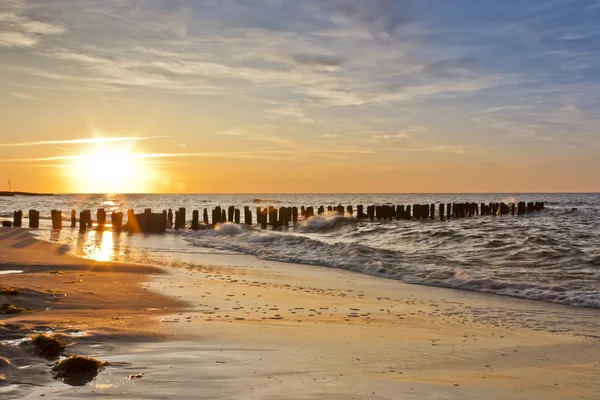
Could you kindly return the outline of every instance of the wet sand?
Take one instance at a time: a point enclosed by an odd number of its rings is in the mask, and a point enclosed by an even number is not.
[[[164,269],[164,274],[153,268],[102,264],[72,258],[54,245],[33,241],[24,249],[14,245],[28,236],[8,237],[0,240],[2,269],[40,269],[30,275],[0,275],[0,283],[31,288],[41,293],[57,286],[73,297],[50,310],[2,320],[7,324],[52,325],[63,331],[79,325],[90,336],[74,337],[72,350],[113,363],[89,386],[75,388],[49,380],[40,387],[28,387],[25,398],[80,398],[114,396],[121,398],[250,399],[537,399],[593,399],[600,398],[598,328],[598,311],[419,286],[332,269],[270,262],[243,255],[207,254],[198,256],[197,266],[186,269]],[[68,279],[46,273],[59,266],[69,272]],[[112,288],[108,296],[100,290],[103,279]],[[66,284],[79,276],[82,282]],[[127,379],[131,375],[143,374],[141,378]],[[97,291],[87,296],[78,291]]]

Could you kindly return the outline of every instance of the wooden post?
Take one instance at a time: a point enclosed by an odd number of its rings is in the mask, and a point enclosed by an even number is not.
[[[251,213],[250,208],[249,206],[245,206],[244,209],[244,221],[245,225],[252,225],[252,217]]]
[[[204,208],[203,213],[203,224],[208,226],[209,224],[208,212],[207,208]]]
[[[279,208],[279,215],[278,226],[286,226],[286,214],[287,208],[282,206],[282,207]]]
[[[186,223],[186,208],[180,207],[182,208],[179,208],[180,226],[185,229]]]
[[[357,219],[363,219],[367,216],[364,213],[364,206],[362,205],[357,205]]]
[[[101,208],[102,209],[98,209],[97,214],[97,229],[99,230],[103,230],[105,226],[106,222],[106,214],[105,210]]]
[[[234,206],[229,206],[231,207],[228,207],[227,217],[227,221],[230,222],[234,222],[234,218],[235,208]]]
[[[260,211],[260,223],[261,229],[266,229],[268,224],[268,210],[269,209],[265,208],[264,209]]]
[[[324,210],[324,206],[319,206],[318,209],[317,213],[319,214],[317,215],[323,215],[325,211]]]
[[[515,215],[515,203],[513,203],[515,202],[511,203],[511,211],[512,215]]]
[[[87,228],[87,214],[85,210],[84,210],[80,212],[79,217],[79,222],[80,232],[85,232]]]
[[[22,211],[18,210],[20,211],[14,211],[13,214],[13,221],[12,226],[15,227],[21,227],[22,225],[22,215],[23,215]]]
[[[181,229],[180,222],[180,214],[178,210],[176,210],[175,213],[175,218],[174,229],[177,230]],[[144,213],[147,214],[151,214],[149,213]]]
[[[234,221],[236,224],[240,224],[240,210],[237,208],[235,208],[234,211]]]
[[[406,219],[406,213],[405,206],[403,205],[398,205],[396,209],[396,218],[397,220]]]
[[[306,211],[305,206],[301,206],[300,212],[301,211],[300,215],[304,218],[306,218]]]
[[[349,217],[353,217],[354,215],[353,211],[353,207],[352,205],[348,205],[346,208],[346,213]]]
[[[167,227],[170,229],[174,228],[173,227],[173,212],[171,208],[168,209],[167,220]]]
[[[421,218],[421,214],[420,205],[418,204],[414,204],[412,207],[413,214],[413,218],[418,220],[419,219]]]
[[[58,210],[53,210],[51,211],[52,225],[54,230],[58,230],[62,229],[62,212]]]
[[[112,212],[111,216],[111,220],[112,230],[116,232],[120,232],[122,227],[123,213],[121,212]]]
[[[411,220],[412,218],[412,206],[407,204],[405,214],[405,219],[407,220]]]
[[[445,205],[444,203],[440,203],[438,208],[438,212],[440,220],[444,220],[445,218]]]
[[[195,231],[199,229],[199,211],[197,210],[193,210],[191,228]]]
[[[32,209],[30,209],[28,214],[29,220],[29,228],[39,228],[39,211]]]
[[[430,219],[432,219],[432,221],[435,217],[435,204],[431,204],[430,207]]]
[[[76,228],[77,225],[76,210],[71,210],[71,228]]]
[[[526,212],[526,206],[525,202],[519,202],[518,205],[517,209],[517,213],[518,215],[525,214]]]

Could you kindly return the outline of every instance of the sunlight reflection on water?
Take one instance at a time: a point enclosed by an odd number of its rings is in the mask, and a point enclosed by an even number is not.
[[[90,231],[78,236],[75,242],[75,250],[76,254],[88,259],[104,262],[116,261],[122,253],[121,246],[121,241],[120,234],[109,231]]]

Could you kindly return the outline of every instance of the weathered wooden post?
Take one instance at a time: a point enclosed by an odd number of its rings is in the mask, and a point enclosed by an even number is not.
[[[227,221],[227,214],[225,209],[222,209],[221,214],[221,221],[222,223],[226,223]]]
[[[84,210],[80,212],[79,217],[80,215],[79,222],[80,232],[85,232],[87,228],[87,215],[85,210]]]
[[[249,206],[245,206],[244,209],[244,221],[245,225],[252,225],[252,218]]]
[[[234,218],[235,208],[234,206],[230,206],[228,207],[227,220],[229,222],[234,222]]]
[[[170,229],[174,228],[173,227],[173,212],[171,208],[168,209],[167,220],[167,227]]]
[[[397,220],[406,219],[406,215],[405,206],[403,205],[398,205],[396,209],[396,218]]]
[[[525,202],[518,202],[517,210],[517,214],[519,215],[527,213],[526,212],[526,206]]]
[[[348,205],[346,208],[346,213],[349,217],[353,217],[354,213],[353,212],[353,207],[352,205]]]
[[[104,230],[106,222],[106,214],[105,210],[101,208],[102,209],[98,209],[97,214],[97,229],[100,230]]]
[[[323,215],[325,212],[324,205],[323,207],[322,205],[318,207],[318,212],[317,210],[318,215]]]
[[[305,206],[301,206],[300,211],[301,211],[300,215],[304,218],[306,218],[306,210]]]
[[[427,220],[425,219],[429,219],[430,215],[430,206],[426,204],[424,206],[423,204],[421,209],[423,214],[422,215],[422,219]]]
[[[120,232],[122,227],[123,216],[123,212],[112,212],[111,217],[111,223],[113,231]]]
[[[511,211],[512,215],[515,215],[515,204],[513,201],[510,206],[511,206]]]
[[[432,219],[432,221],[435,217],[435,204],[431,204],[430,207],[430,219]]]
[[[213,229],[217,226],[216,225],[220,223],[221,217],[221,211],[220,206],[216,206],[212,211],[212,216],[211,220]]]
[[[22,225],[22,218],[23,212],[20,210],[13,212],[13,221],[12,226],[15,227],[21,227]]]
[[[261,210],[260,217],[260,223],[261,229],[266,229],[268,225],[268,210],[267,208],[263,208],[265,209]]]
[[[235,208],[234,211],[234,221],[236,224],[240,224],[240,216],[241,214],[239,209],[237,208]]]
[[[293,224],[297,224],[298,218],[298,209],[295,205],[293,208],[292,206],[292,220]]]
[[[193,210],[191,228],[195,231],[199,229],[199,211],[197,210]]]
[[[412,213],[413,219],[415,219],[417,220],[421,218],[421,214],[420,205],[418,204],[413,204],[412,209]]]
[[[207,208],[204,208],[203,211],[203,224],[207,226],[209,225],[208,211]]]
[[[444,203],[440,203],[438,208],[438,212],[440,220],[444,220],[445,216],[445,205]]]
[[[364,207],[361,203],[361,205],[357,205],[357,219],[363,219],[367,216],[364,213]]]
[[[180,214],[178,210],[176,210],[175,213],[175,218],[174,229],[177,230],[181,229],[180,220]],[[150,213],[145,213],[148,214]]]
[[[39,228],[39,211],[32,209],[30,209],[28,214],[29,220],[29,228]]]
[[[51,214],[52,224],[54,230],[58,230],[62,229],[62,212],[58,210],[51,210]]]
[[[182,207],[180,208],[179,208],[180,226],[185,229],[186,223],[186,208]]]
[[[369,206],[367,206],[367,214],[370,221],[374,221],[375,215],[375,206],[371,205]]]
[[[76,210],[71,210],[71,228],[76,228],[77,225]]]

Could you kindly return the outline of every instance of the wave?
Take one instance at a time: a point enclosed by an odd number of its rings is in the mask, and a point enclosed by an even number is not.
[[[255,198],[251,199],[252,203],[269,203],[273,204],[278,202],[277,201],[273,199],[272,199]]]
[[[484,275],[487,268],[477,268],[475,277],[459,268],[447,265],[444,258],[434,256],[414,255],[406,254],[402,251],[377,248],[352,241],[329,243],[314,238],[277,231],[264,231],[228,223],[219,226],[217,230],[190,232],[184,234],[184,239],[194,246],[214,248],[252,255],[260,259],[343,269],[370,275],[399,280],[407,283],[472,291],[581,307],[600,308],[600,291],[580,289],[557,285],[547,285],[517,281],[523,277],[518,274],[514,276],[514,281]],[[320,217],[309,220],[297,229],[301,232],[320,232],[334,229],[356,222],[349,218],[337,216],[335,217]]]
[[[355,218],[350,217],[346,217],[339,215],[325,217],[327,216],[316,216],[304,221],[297,227],[297,231],[306,233],[311,232],[323,232],[335,230],[343,226],[357,223],[359,221]]]

